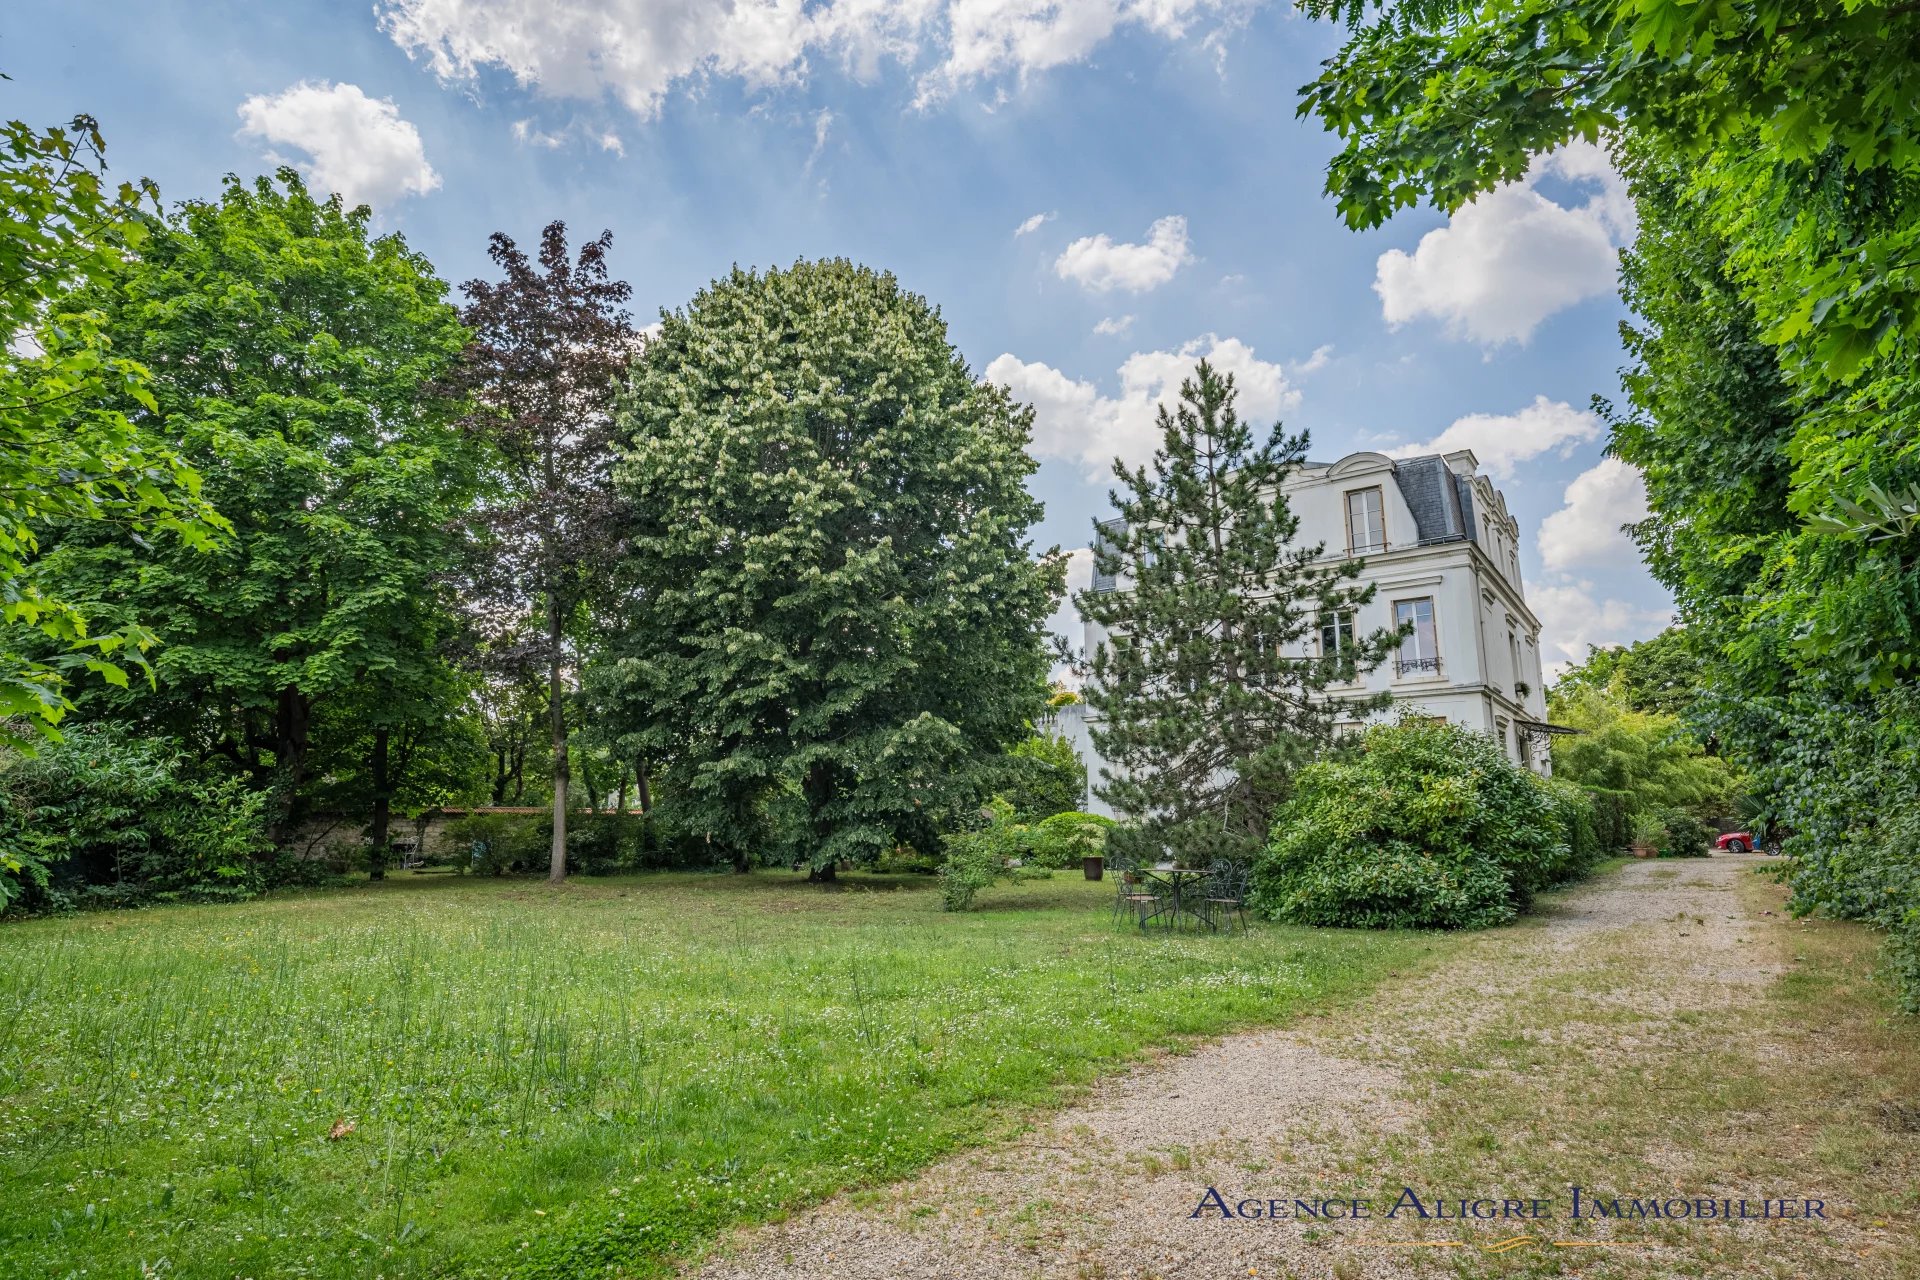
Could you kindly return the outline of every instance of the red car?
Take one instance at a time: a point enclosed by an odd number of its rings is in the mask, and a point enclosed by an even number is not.
[[[1715,849],[1735,853],[1746,853],[1755,847],[1755,841],[1751,832],[1737,831],[1720,835],[1715,842]]]

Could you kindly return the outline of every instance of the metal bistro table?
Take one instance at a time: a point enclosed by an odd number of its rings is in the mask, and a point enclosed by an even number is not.
[[[1142,919],[1140,926],[1144,929],[1149,921],[1162,915],[1170,917],[1166,927],[1171,929],[1178,926],[1182,917],[1212,929],[1216,928],[1213,921],[1203,912],[1194,908],[1190,902],[1194,889],[1204,890],[1204,883],[1208,873],[1201,869],[1162,865],[1137,869],[1136,873],[1141,879],[1166,886],[1169,900],[1169,908]]]

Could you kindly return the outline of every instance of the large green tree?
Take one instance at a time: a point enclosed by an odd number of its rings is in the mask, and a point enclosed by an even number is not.
[[[1648,140],[1701,172],[1721,218],[1754,234],[1734,260],[1769,335],[1814,382],[1849,376],[1866,362],[1909,354],[1920,322],[1920,226],[1909,216],[1920,159],[1913,131],[1920,105],[1920,10],[1902,0],[1733,0],[1711,6],[1680,0],[1422,0],[1390,6],[1378,0],[1307,0],[1308,12],[1348,22],[1352,37],[1304,92],[1300,113],[1315,115],[1346,141],[1328,171],[1328,188],[1353,226],[1374,226],[1395,210],[1428,199],[1450,211],[1498,183],[1522,177],[1534,156],[1570,140],[1618,130]]]
[[[42,542],[77,524],[113,531],[121,556],[141,559],[150,540],[205,549],[225,530],[225,523],[201,497],[199,475],[150,428],[154,403],[143,367],[105,331],[91,287],[143,244],[158,195],[150,182],[114,184],[107,179],[103,140],[95,121],[81,116],[67,127],[40,131],[16,120],[0,126],[0,745],[19,742],[14,731],[47,736],[70,708],[65,679],[77,668],[87,668],[120,687],[127,684],[126,666],[146,667],[155,635],[135,614],[102,629],[99,612],[47,578]]]
[[[1695,190],[1694,174],[1644,141],[1636,141],[1623,155],[1640,213],[1640,234],[1623,260],[1623,295],[1635,314],[1624,330],[1632,362],[1622,373],[1629,401],[1612,419],[1612,449],[1645,474],[1652,516],[1635,529],[1653,573],[1673,590],[1696,669],[1695,696],[1681,713],[1719,752],[1739,765],[1762,826],[1793,855],[1794,906],[1872,920],[1893,930],[1895,959],[1905,956],[1908,1001],[1920,1000],[1920,887],[1909,834],[1920,799],[1908,761],[1920,747],[1912,680],[1899,678],[1897,659],[1920,611],[1920,579],[1912,549],[1898,539],[1803,520],[1805,463],[1865,447],[1873,466],[1900,465],[1899,432],[1892,422],[1863,423],[1839,432],[1830,410],[1844,395],[1797,389],[1731,264],[1738,251]],[[1634,702],[1647,682],[1639,653],[1628,652],[1608,677]],[[1608,728],[1602,725],[1594,751],[1604,753]]]
[[[182,203],[89,297],[115,350],[150,370],[153,405],[142,419],[201,471],[206,496],[233,524],[233,537],[209,555],[160,545],[145,559],[130,558],[116,539],[74,536],[54,552],[63,581],[114,616],[140,618],[160,637],[158,694],[108,698],[111,710],[229,759],[276,791],[274,834],[285,838],[308,780],[317,704],[346,695],[407,705],[434,663],[442,575],[458,554],[453,524],[474,491],[474,453],[454,423],[458,406],[430,392],[468,338],[428,263],[397,235],[372,236],[369,210],[313,197],[291,169],[276,180],[227,181],[219,200]]]
[[[1549,713],[1557,701],[1587,690],[1618,691],[1620,701],[1631,710],[1683,717],[1691,711],[1703,693],[1702,684],[1709,670],[1699,639],[1682,627],[1670,627],[1655,636],[1629,645],[1603,648],[1591,645],[1586,660],[1558,675],[1548,693]]]
[[[1271,426],[1262,441],[1237,414],[1233,381],[1203,361],[1182,384],[1177,407],[1158,410],[1162,442],[1149,465],[1131,469],[1115,461],[1117,520],[1095,525],[1095,571],[1116,579],[1119,590],[1081,592],[1074,600],[1082,615],[1108,632],[1084,662],[1095,747],[1116,767],[1096,790],[1111,804],[1139,821],[1113,836],[1118,851],[1150,856],[1170,851],[1195,862],[1220,857],[1249,862],[1260,849],[1296,768],[1332,737],[1334,722],[1384,704],[1384,698],[1342,697],[1332,690],[1383,662],[1400,636],[1390,629],[1358,634],[1353,611],[1372,599],[1373,587],[1357,585],[1361,561],[1326,558],[1324,543],[1296,543],[1300,523],[1282,490],[1286,477],[1305,460],[1308,439]]]
[[[758,274],[737,269],[667,316],[635,369],[621,424],[626,454],[615,473],[634,513],[628,597],[614,611],[630,625],[613,645],[610,678],[642,720],[664,719],[676,738],[683,791],[709,829],[743,861],[763,835],[757,817],[770,797],[795,788],[804,807],[803,857],[825,878],[839,861],[865,862],[900,840],[932,848],[932,820],[992,776],[980,766],[1026,735],[1044,689],[1046,619],[1062,585],[1063,565],[1057,554],[1035,555],[1028,536],[1042,509],[1027,491],[1031,411],[971,375],[937,311],[886,274],[834,259]]]

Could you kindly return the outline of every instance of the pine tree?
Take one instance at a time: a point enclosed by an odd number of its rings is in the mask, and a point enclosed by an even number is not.
[[[1164,439],[1149,466],[1130,470],[1116,459],[1118,519],[1096,525],[1095,571],[1122,582],[1121,590],[1082,592],[1074,600],[1082,615],[1109,633],[1083,661],[1093,741],[1109,763],[1097,794],[1138,822],[1115,833],[1116,853],[1148,858],[1170,852],[1189,862],[1250,859],[1266,840],[1268,824],[1299,762],[1331,739],[1334,721],[1382,706],[1386,698],[1340,698],[1327,692],[1383,662],[1400,637],[1391,629],[1360,636],[1350,624],[1354,609],[1372,599],[1373,587],[1356,585],[1361,562],[1325,559],[1325,544],[1295,545],[1299,524],[1282,490],[1283,479],[1306,458],[1307,435],[1283,436],[1277,423],[1261,446],[1235,412],[1233,380],[1202,361],[1181,387],[1177,412],[1160,407],[1158,424]]]

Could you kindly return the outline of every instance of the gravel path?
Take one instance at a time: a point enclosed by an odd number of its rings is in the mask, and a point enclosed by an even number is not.
[[[1012,1145],[963,1154],[877,1194],[831,1202],[782,1223],[738,1232],[692,1273],[704,1280],[977,1278],[1301,1276],[1374,1277],[1461,1274],[1473,1257],[1412,1248],[1354,1247],[1357,1239],[1411,1239],[1403,1224],[1264,1222],[1190,1217],[1211,1185],[1233,1198],[1340,1193],[1361,1169],[1406,1169],[1411,1182],[1434,1141],[1429,1105],[1512,1085],[1514,1072],[1574,1069],[1497,1063],[1435,1077],[1439,1068],[1511,1013],[1534,1025],[1539,1018],[1511,1009],[1505,994],[1578,971],[1567,1019],[1533,1034],[1578,1045],[1579,1070],[1642,1070],[1644,1057],[1683,1054],[1696,1021],[1751,995],[1780,971],[1736,897],[1734,880],[1755,858],[1721,857],[1702,861],[1634,863],[1550,903],[1515,926],[1478,936],[1447,966],[1294,1029],[1239,1034],[1108,1081],[1086,1101],[1054,1115]],[[1676,1258],[1635,1264],[1591,1253],[1595,1275],[1671,1275]],[[1678,1155],[1650,1142],[1633,1154],[1644,1168],[1664,1168]],[[1491,1223],[1476,1241],[1525,1233],[1526,1224]],[[1463,1187],[1460,1194],[1504,1194],[1500,1189]],[[1567,1096],[1578,1096],[1581,1080],[1567,1079]]]

